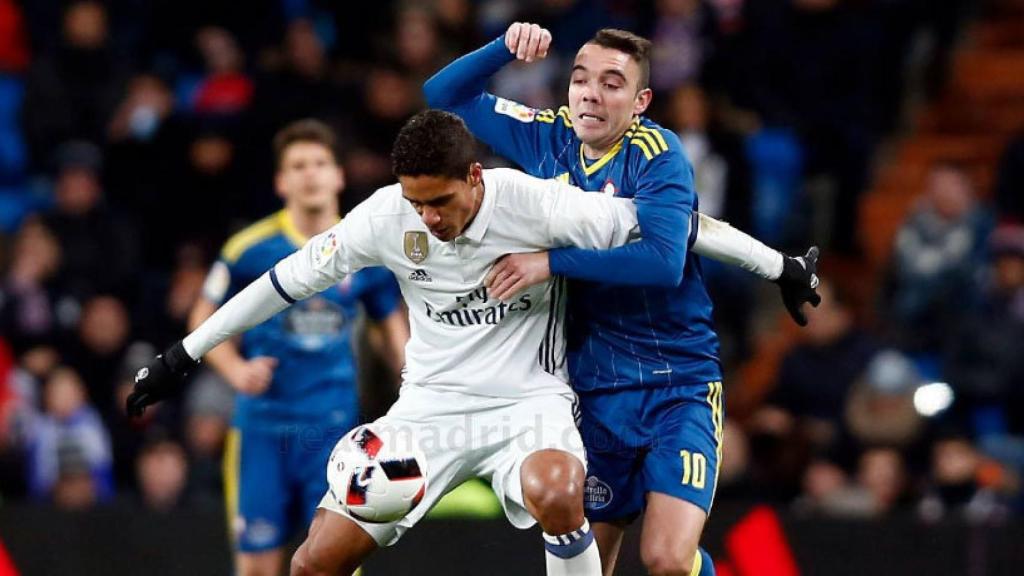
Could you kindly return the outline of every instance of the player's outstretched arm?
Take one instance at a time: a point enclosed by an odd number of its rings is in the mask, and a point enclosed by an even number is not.
[[[728,264],[738,266],[779,285],[786,309],[797,324],[804,327],[808,322],[801,308],[805,302],[817,307],[821,297],[815,292],[819,281],[816,274],[818,247],[813,247],[802,257],[792,257],[772,249],[749,235],[723,222],[702,214],[697,214],[697,231],[692,248],[695,253]]]
[[[133,389],[126,401],[126,411],[131,416],[140,416],[148,406],[178,393],[184,379],[197,365],[200,358],[218,344],[264,321],[294,302],[284,297],[275,287],[278,282],[272,270],[256,280],[226,303],[184,339],[175,343],[137,372]]]
[[[352,210],[347,218],[327,231],[311,239],[304,247],[285,258],[230,299],[186,337],[173,345],[137,373],[133,390],[126,402],[127,413],[133,416],[141,415],[145,408],[178,392],[185,377],[198,364],[198,360],[217,345],[263,322],[295,302],[309,297],[342,280],[345,276],[365,267],[380,264],[374,241],[368,200]]]

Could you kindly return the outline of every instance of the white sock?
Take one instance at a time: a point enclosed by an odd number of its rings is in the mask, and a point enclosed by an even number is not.
[[[588,522],[585,518],[583,525],[579,528],[567,534],[552,536],[544,532],[546,564],[547,576],[602,576],[600,558],[596,542]]]

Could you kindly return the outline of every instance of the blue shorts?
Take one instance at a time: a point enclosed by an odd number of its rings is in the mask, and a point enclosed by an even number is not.
[[[238,550],[244,552],[260,552],[284,546],[300,530],[308,526],[321,499],[327,491],[326,466],[331,452],[339,438],[352,427],[347,425],[327,428],[310,426],[265,430],[250,426],[232,429],[227,440],[224,465],[225,495],[229,520]]]
[[[591,521],[631,520],[644,510],[647,492],[663,493],[692,503],[709,513],[713,501],[721,455],[723,416],[721,381],[704,384],[657,388],[579,393],[580,427],[587,454],[588,472],[585,489],[585,513]]]

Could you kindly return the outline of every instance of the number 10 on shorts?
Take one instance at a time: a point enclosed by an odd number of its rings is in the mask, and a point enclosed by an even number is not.
[[[701,489],[705,488],[706,478],[707,464],[705,456],[698,452],[691,452],[687,450],[681,450],[680,454],[682,461],[683,472],[682,473],[681,484],[686,485],[690,485],[697,489]]]

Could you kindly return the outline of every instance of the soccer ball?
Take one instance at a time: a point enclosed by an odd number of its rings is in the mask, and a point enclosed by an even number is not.
[[[391,446],[382,435],[369,426],[359,426],[346,434],[337,444],[330,457],[327,469],[327,479],[331,495],[346,512],[357,520],[372,523],[386,523],[401,519],[420,503],[427,487],[425,459],[421,451],[409,446]]]

